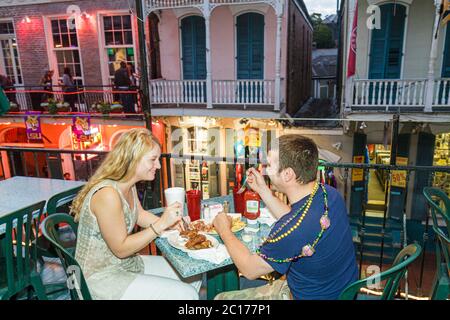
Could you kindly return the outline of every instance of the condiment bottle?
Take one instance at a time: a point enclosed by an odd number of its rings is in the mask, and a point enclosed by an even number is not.
[[[260,214],[260,198],[259,194],[253,191],[249,190],[247,190],[244,195],[245,208],[244,215],[247,219],[251,220],[255,220],[259,218]]]

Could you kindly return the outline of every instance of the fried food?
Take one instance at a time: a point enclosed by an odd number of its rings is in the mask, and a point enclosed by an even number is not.
[[[189,225],[190,230],[196,231],[198,232],[213,233],[217,233],[213,225],[205,223],[206,222],[202,220],[198,220],[193,222]],[[232,232],[236,232],[244,228],[246,224],[239,217],[237,218],[233,218],[232,220],[232,224],[231,228]]]
[[[202,249],[211,248],[212,244],[210,240],[207,240],[206,236],[198,233],[197,231],[191,231],[193,230],[189,231],[185,231],[181,233],[182,236],[188,239],[188,240],[185,245],[186,248],[192,250],[198,250]]]
[[[200,232],[210,232],[215,229],[214,228],[213,225],[205,223],[205,222],[201,220],[199,220],[192,222],[190,225],[191,230],[194,230]]]
[[[181,236],[186,239],[188,239],[192,238],[197,235],[197,231],[193,230],[185,230],[180,233],[180,237]]]

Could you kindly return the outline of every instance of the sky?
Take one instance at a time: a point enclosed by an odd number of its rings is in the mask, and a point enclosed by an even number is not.
[[[316,13],[322,13],[322,17],[324,17],[327,15],[336,13],[337,0],[304,0],[305,5],[306,4],[309,14]]]

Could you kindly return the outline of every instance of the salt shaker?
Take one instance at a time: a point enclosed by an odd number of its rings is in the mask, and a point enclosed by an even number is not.
[[[223,212],[225,213],[229,213],[229,203],[228,201],[224,201],[223,206]]]

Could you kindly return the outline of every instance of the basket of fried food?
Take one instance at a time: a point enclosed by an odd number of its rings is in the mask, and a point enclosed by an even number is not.
[[[191,250],[198,250],[212,248],[213,246],[212,242],[206,238],[206,236],[202,234],[198,233],[198,231],[194,230],[186,230],[182,232],[181,231],[180,236],[186,239],[187,239],[187,241],[184,246],[188,249]]]

